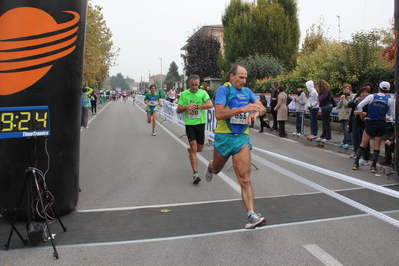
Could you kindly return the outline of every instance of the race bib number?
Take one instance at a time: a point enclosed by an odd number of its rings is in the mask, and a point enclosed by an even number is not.
[[[192,114],[190,114],[189,113],[188,118],[199,118],[201,117],[201,113],[199,109],[195,109]]]
[[[149,105],[152,106],[156,106],[157,102],[155,101],[149,101]]]
[[[233,124],[246,124],[246,118],[248,117],[249,113],[241,113],[235,116],[230,118],[230,123]]]

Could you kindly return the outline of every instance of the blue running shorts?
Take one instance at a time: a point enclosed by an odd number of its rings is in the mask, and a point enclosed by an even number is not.
[[[147,113],[151,115],[156,112],[158,112],[158,110],[146,110]]]
[[[249,134],[240,134],[220,133],[215,133],[214,140],[214,147],[222,156],[227,157],[236,154],[241,151],[241,149],[246,145],[250,146],[249,147],[251,151],[252,147],[252,144],[249,137]]]

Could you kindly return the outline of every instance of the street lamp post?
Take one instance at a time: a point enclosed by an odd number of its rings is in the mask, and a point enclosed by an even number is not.
[[[151,71],[149,70],[148,69],[149,73],[149,85],[151,82]]]
[[[159,58],[161,63],[161,86],[160,90],[162,90],[162,77],[163,79],[162,74],[162,58]]]

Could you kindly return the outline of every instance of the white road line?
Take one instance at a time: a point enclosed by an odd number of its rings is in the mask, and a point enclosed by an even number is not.
[[[342,266],[342,264],[326,252],[318,246],[314,244],[310,244],[308,245],[304,245],[304,249],[305,248],[313,255],[318,259],[324,264],[327,266]]]
[[[111,103],[106,104],[103,108],[102,108],[98,111],[97,115],[92,118],[88,121],[88,126],[103,110]],[[81,132],[85,129],[81,128]]]
[[[169,241],[174,240],[195,238],[202,237],[215,236],[228,234],[237,233],[253,232],[253,230],[243,229],[237,229],[233,230],[221,231],[209,233],[196,234],[179,236],[159,238],[145,239],[132,240],[124,241],[104,242],[92,243],[81,244],[61,245],[57,245],[57,249],[67,248],[82,247],[105,246],[136,244],[152,242]],[[273,228],[308,224],[326,222],[337,221],[341,220],[350,219],[370,216],[366,214],[361,214],[359,215],[355,215],[343,217],[331,218],[314,220],[280,224],[272,225],[268,225],[264,227],[260,227],[255,229],[254,230],[270,230]],[[7,251],[3,250],[0,250],[0,254],[10,253],[31,251],[44,250],[52,249],[52,246],[47,246],[45,247],[36,247],[30,248],[12,249]],[[397,211],[387,212],[388,213],[397,213]]]
[[[326,194],[357,209],[369,214],[379,219],[397,227],[399,227],[399,221],[392,218],[364,205],[357,202],[341,195],[318,184],[289,171],[284,168],[274,164],[267,160],[254,154],[253,153],[252,158],[266,166],[267,166],[299,182],[317,190]]]
[[[253,149],[274,157],[310,170],[333,177],[337,179],[363,187],[385,194],[399,199],[399,192],[394,190],[393,190],[358,179],[342,174],[320,167],[301,161],[297,160],[275,153],[254,147]]]

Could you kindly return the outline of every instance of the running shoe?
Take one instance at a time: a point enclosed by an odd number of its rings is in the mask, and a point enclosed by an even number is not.
[[[300,133],[295,134],[298,136],[302,136],[304,134]]]
[[[156,136],[156,133],[154,132],[152,132],[152,136]]]
[[[326,143],[330,141],[326,139],[322,139],[321,142]]]
[[[194,184],[198,184],[201,180],[201,179],[198,172],[196,172],[195,174],[194,172],[193,178],[193,182]]]
[[[245,226],[246,229],[254,229],[257,227],[261,227],[266,225],[266,220],[263,216],[262,218],[260,213],[254,213],[247,219],[247,223]]]
[[[355,159],[357,154],[355,153],[357,152],[353,152],[350,156],[349,158],[351,158]]]
[[[376,173],[377,171],[376,163],[375,165],[374,163],[372,164],[370,169],[371,173]]]
[[[212,173],[209,169],[209,165],[208,168],[206,170],[205,174],[206,180],[207,182],[211,182],[213,177],[213,171]]]
[[[347,149],[352,145],[346,144],[342,145],[343,148]]]
[[[361,165],[367,166],[370,165],[369,161],[367,160],[360,160],[359,163]]]
[[[355,161],[353,165],[352,170],[358,170],[359,168],[359,162],[357,161]]]
[[[317,137],[315,140],[319,142],[323,139],[321,137]]]

